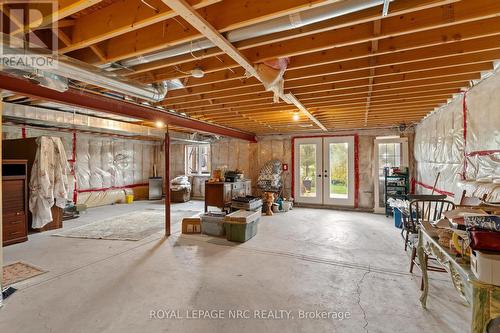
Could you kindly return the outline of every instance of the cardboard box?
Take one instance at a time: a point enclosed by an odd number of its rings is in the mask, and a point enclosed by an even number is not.
[[[195,217],[188,217],[183,219],[182,222],[182,233],[185,234],[190,234],[201,233],[201,218],[197,216]]]

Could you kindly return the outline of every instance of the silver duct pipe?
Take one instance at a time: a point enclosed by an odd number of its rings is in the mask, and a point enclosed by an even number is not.
[[[154,102],[162,101],[167,92],[167,88],[166,84],[156,85],[157,86],[135,83],[109,72],[94,66],[71,58],[66,56],[52,54],[49,50],[38,48],[33,48],[27,49],[23,48],[23,42],[2,33],[2,41],[0,57],[0,70],[7,70],[11,68],[31,73],[43,77],[45,72],[50,74],[44,76],[53,78],[54,75],[83,82],[92,85],[120,93],[124,95],[138,98]]]
[[[145,136],[150,136],[160,138],[164,138],[164,131],[157,129],[141,125],[113,119],[99,117],[92,114],[83,114],[32,106],[8,103],[3,103],[3,116],[5,120],[32,125],[50,127],[50,126],[62,128],[75,129],[130,136],[138,135]]]
[[[226,38],[232,43],[288,30],[330,19],[383,4],[385,0],[345,0],[328,5],[316,7],[302,12],[289,15],[237,29],[231,31],[226,34]],[[120,62],[123,67],[132,67],[141,64],[202,50],[210,48],[215,46],[209,40],[205,39],[179,45],[162,51]]]

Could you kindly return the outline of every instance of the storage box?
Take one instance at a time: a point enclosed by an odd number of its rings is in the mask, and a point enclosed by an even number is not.
[[[257,199],[247,202],[235,200],[233,199],[231,204],[231,208],[239,210],[243,210],[260,211],[262,208],[262,201],[261,199]]]
[[[186,202],[190,200],[190,193],[191,193],[190,189],[186,188],[184,188],[179,190],[175,190],[171,189],[170,191],[171,195],[171,202],[177,203],[181,203]]]
[[[400,228],[401,230],[403,222],[402,221],[402,215],[401,211],[397,208],[393,208],[393,212],[394,222],[396,228]]]
[[[226,237],[227,240],[237,242],[245,242],[255,236],[257,232],[257,228],[259,220],[257,220],[250,222],[246,223],[234,222],[224,222]]]
[[[472,250],[470,258],[471,264],[471,269],[477,279],[485,283],[500,286],[500,254],[496,252],[488,252],[476,251]]]
[[[240,210],[231,214],[230,214],[225,217],[225,231],[227,240],[231,241],[240,242],[244,242],[250,239],[256,235],[258,223],[260,219],[261,212],[256,212],[250,211]]]
[[[223,236],[225,232],[224,223],[225,213],[222,212],[212,213],[211,212],[201,215],[201,232],[208,235],[217,236]]]
[[[195,216],[197,217],[188,217],[183,219],[182,222],[182,233],[185,234],[190,234],[201,233],[201,221],[200,217]]]

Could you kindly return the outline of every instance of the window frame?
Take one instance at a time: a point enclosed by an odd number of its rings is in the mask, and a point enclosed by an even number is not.
[[[210,144],[192,144],[185,146],[185,174],[189,176],[211,176],[211,148]],[[203,150],[200,148],[208,148],[207,153],[207,171],[203,171],[201,167],[203,159]],[[196,160],[196,166],[192,168],[191,162],[192,164],[192,159],[190,156],[190,152],[191,148],[195,150],[196,157],[195,162]],[[191,170],[193,169],[197,169],[193,172]]]

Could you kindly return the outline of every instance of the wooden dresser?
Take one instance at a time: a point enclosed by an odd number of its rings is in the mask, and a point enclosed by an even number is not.
[[[245,181],[231,182],[205,182],[205,211],[207,211],[209,206],[217,207],[223,209],[228,206],[230,206],[232,198],[249,195],[251,194],[251,180],[243,180]]]
[[[3,246],[5,246],[21,242],[27,241],[28,237],[28,222],[27,217],[28,213],[27,200],[27,160],[3,160],[2,167],[2,218],[3,240]]]
[[[5,160],[26,160],[27,162],[26,184],[29,185],[32,172],[32,168],[35,161],[38,148],[37,137],[31,137],[33,138],[16,139],[2,140],[2,155]],[[51,209],[53,220],[42,228],[40,229],[36,229],[32,228],[32,212],[26,211],[27,215],[28,231],[34,231],[38,232],[61,228],[63,224],[62,218],[63,214],[63,210],[57,206],[53,206]]]

